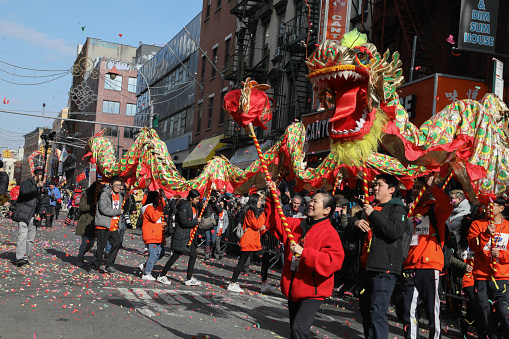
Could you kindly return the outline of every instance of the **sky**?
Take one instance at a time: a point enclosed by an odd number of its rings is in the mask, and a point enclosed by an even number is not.
[[[129,45],[137,47],[140,41],[145,44],[163,44],[169,41],[202,10],[203,0],[153,0],[145,2],[126,0],[121,1],[29,0],[0,0],[0,110],[18,111],[32,114],[41,115],[45,103],[45,116],[54,117],[68,104],[68,92],[72,83],[72,75],[66,73],[74,63],[78,44],[84,44],[88,36],[110,42]],[[23,134],[33,131],[37,127],[52,126],[54,119],[47,119],[17,115],[0,112],[0,151],[6,149],[16,149],[24,144]]]

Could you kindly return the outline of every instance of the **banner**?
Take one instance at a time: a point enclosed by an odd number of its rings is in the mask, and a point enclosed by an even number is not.
[[[461,6],[458,41],[458,49],[482,53],[495,53],[495,46],[499,5],[499,0],[462,0]]]
[[[350,17],[350,1],[346,0],[325,0],[321,2],[320,16],[319,39],[319,44],[328,39],[339,44],[344,34],[349,31]]]

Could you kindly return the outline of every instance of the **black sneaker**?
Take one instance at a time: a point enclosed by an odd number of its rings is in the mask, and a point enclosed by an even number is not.
[[[96,269],[92,267],[90,267],[88,272],[90,273],[88,274],[96,274],[100,272]]]
[[[116,269],[110,266],[108,266],[105,268],[105,272],[110,273],[108,274],[113,274],[119,272]]]
[[[22,267],[24,265],[28,264],[28,261],[24,259],[21,259],[17,261],[16,264],[17,267]]]

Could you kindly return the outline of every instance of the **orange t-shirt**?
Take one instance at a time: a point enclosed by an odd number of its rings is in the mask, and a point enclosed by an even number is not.
[[[474,265],[474,252],[468,248],[467,250],[463,251],[460,255],[461,259],[467,264],[473,267]],[[465,272],[463,278],[462,284],[462,288],[474,286],[474,282],[473,273],[471,272]]]
[[[369,230],[366,236],[361,252],[360,263],[360,267],[362,268],[366,268],[369,255],[370,245],[370,244],[372,237],[372,230]],[[381,206],[373,206],[374,210],[379,211],[381,211],[383,207]]]

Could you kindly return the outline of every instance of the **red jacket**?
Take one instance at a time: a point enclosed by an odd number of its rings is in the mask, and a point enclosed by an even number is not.
[[[414,223],[414,233],[408,255],[403,265],[403,269],[434,269],[442,271],[444,265],[443,246],[444,246],[446,222],[453,210],[449,197],[438,186],[432,186],[431,191],[436,201],[432,200],[427,201],[422,204],[417,206],[411,216],[409,216],[410,222]],[[435,204],[434,211],[437,230],[432,226],[428,214],[429,207]],[[439,245],[436,232],[438,231]]]
[[[159,244],[163,243],[164,239],[164,228],[162,222],[163,211],[163,207],[161,204],[155,209],[151,203],[142,207],[143,219],[142,232],[143,236],[143,240],[145,244]]]
[[[303,231],[301,227],[302,219],[292,218],[287,218],[288,225],[292,232],[295,241],[303,246],[303,252],[301,256],[298,271],[294,272],[290,270],[291,262],[293,256],[289,246],[290,242],[283,228],[273,200],[269,198],[265,207],[265,212],[267,216],[267,227],[285,245],[284,256],[284,265],[281,280],[281,289],[284,295],[293,301],[299,301],[305,299],[316,299],[323,300],[331,296],[334,285],[334,272],[340,270],[344,259],[344,251],[338,233],[327,219],[316,224],[308,231],[302,245],[301,240]]]
[[[265,233],[265,230],[260,232],[260,228],[265,224],[266,218],[265,213],[261,213],[261,215],[257,218],[251,210],[248,210],[246,214],[245,219],[243,225],[245,232],[239,242],[242,251],[258,251],[262,249],[260,238],[260,235]]]
[[[488,219],[475,220],[471,225],[468,237],[468,244],[471,250],[475,252],[474,257],[474,264],[473,275],[475,280],[491,280],[493,275],[496,280],[509,280],[509,251],[507,251],[509,236],[509,221],[503,219],[502,224],[496,224],[496,229],[493,236],[495,240],[495,247],[499,249],[499,258],[495,258],[495,263],[492,268],[491,245],[491,236],[486,232],[489,221]]]

